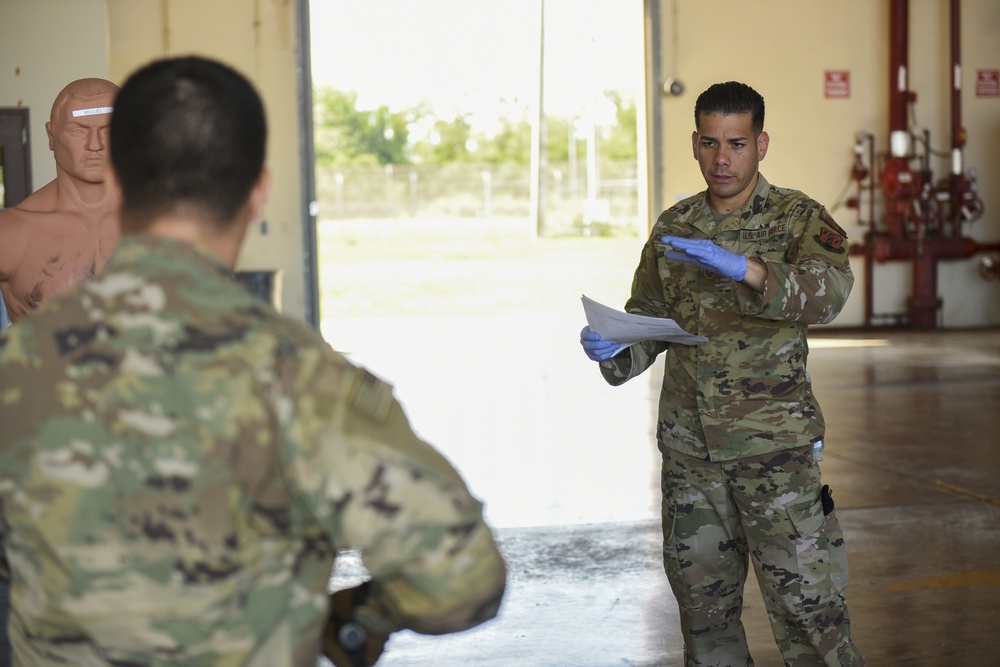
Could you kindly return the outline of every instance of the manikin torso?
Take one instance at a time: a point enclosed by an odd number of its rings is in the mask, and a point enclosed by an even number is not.
[[[44,301],[72,287],[82,280],[93,276],[103,268],[119,238],[118,224],[111,206],[95,208],[84,212],[55,210],[47,207],[30,207],[35,201],[30,196],[18,207],[0,212],[0,236],[4,247],[0,254],[4,276],[11,271],[7,280],[0,283],[5,303],[13,323],[28,314]]]
[[[100,79],[83,79],[70,84],[60,94],[53,107],[52,120],[46,125],[50,148],[54,151],[57,165],[57,177],[14,207],[0,211],[0,287],[10,318],[14,322],[27,315],[45,301],[101,271],[117,243],[120,233],[113,200],[104,180],[107,157],[107,132],[116,85]]]

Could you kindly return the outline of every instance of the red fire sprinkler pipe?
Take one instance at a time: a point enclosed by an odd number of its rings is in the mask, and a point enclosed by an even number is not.
[[[960,31],[960,0],[950,0],[950,39],[951,71],[950,75],[951,89],[951,167],[949,183],[950,198],[950,222],[953,235],[959,235],[963,216],[961,203],[968,192],[968,183],[964,177],[964,170],[962,149],[966,142],[966,131],[962,124],[961,111],[961,97],[962,89]]]
[[[958,0],[950,0],[950,27],[952,154],[953,161],[949,183],[951,195],[949,216],[952,223],[944,235],[936,233],[931,239],[925,236],[926,229],[918,226],[916,238],[908,244],[913,253],[912,293],[909,302],[913,327],[920,329],[932,329],[938,326],[938,314],[942,304],[937,292],[937,264],[940,260],[972,256],[976,251],[975,242],[961,237],[961,220],[957,205],[963,173],[960,167],[955,173],[955,161],[960,159],[961,152],[955,145],[961,131],[960,102],[960,50],[958,16]],[[942,232],[940,227],[935,232]]]
[[[937,327],[941,301],[937,293],[937,263],[943,260],[968,258],[977,253],[990,250],[998,244],[982,244],[962,235],[965,210],[964,202],[971,193],[971,182],[965,177],[961,150],[965,143],[965,134],[961,117],[961,79],[960,0],[950,0],[950,24],[952,163],[948,182],[949,200],[949,226],[939,219],[936,226],[932,225],[928,236],[924,220],[916,216],[915,234],[907,238],[890,236],[888,255],[898,258],[909,257],[913,263],[913,289],[909,304],[913,328],[932,329]],[[896,54],[897,73],[896,90],[890,98],[891,131],[899,127],[906,129],[906,104],[916,98],[906,90],[904,70],[907,61],[905,54]],[[892,28],[904,36],[891,37],[893,44],[905,49],[908,45],[906,35],[908,15],[908,0],[892,0]],[[894,160],[898,155],[894,146],[892,153]],[[892,222],[887,213],[887,223]]]
[[[908,16],[909,0],[890,0],[889,101],[889,138],[890,150],[880,178],[881,187],[886,197],[885,223],[890,235],[901,241],[908,236],[907,223],[911,216],[913,199],[919,194],[919,186],[909,165],[912,155],[911,136],[908,130],[908,106],[916,97],[908,89]]]
[[[961,112],[961,95],[962,91],[961,74],[960,14],[960,0],[950,0],[950,40],[951,72],[950,76],[951,88],[951,138],[953,151],[960,149],[966,144],[966,131],[962,125]],[[953,161],[952,175],[956,175],[955,168],[955,162]],[[961,175],[961,169],[957,175]]]
[[[865,314],[866,325],[871,325],[872,309],[872,261],[906,260],[912,263],[912,291],[909,303],[911,326],[920,329],[936,328],[941,301],[937,294],[937,262],[944,260],[968,258],[979,252],[991,252],[1000,247],[1000,242],[983,244],[962,236],[962,224],[977,218],[982,212],[981,202],[975,194],[973,182],[965,176],[961,150],[967,140],[961,121],[960,0],[950,0],[952,151],[951,172],[942,189],[931,193],[944,194],[948,204],[948,223],[935,213],[935,208],[926,206],[926,188],[930,187],[930,171],[913,172],[908,165],[915,156],[908,126],[908,105],[916,100],[916,95],[908,90],[908,0],[890,0],[889,105],[890,149],[878,181],[885,198],[884,231],[877,231],[874,215],[864,245],[851,245],[851,254],[864,254],[867,275]]]
[[[891,0],[890,7],[889,93],[889,126],[890,138],[894,132],[904,132],[908,129],[907,118],[908,84],[908,0]]]

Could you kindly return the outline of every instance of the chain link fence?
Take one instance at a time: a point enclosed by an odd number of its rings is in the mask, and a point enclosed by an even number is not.
[[[523,165],[511,165],[451,163],[444,165],[407,165],[316,167],[317,191],[321,218],[327,220],[382,219],[444,217],[487,218],[518,218],[531,216],[530,168]],[[638,186],[636,164],[632,162],[602,162],[596,197],[589,199],[586,167],[579,165],[549,164],[546,170],[542,195],[542,214],[546,230],[610,233],[619,228],[634,229],[638,213]]]

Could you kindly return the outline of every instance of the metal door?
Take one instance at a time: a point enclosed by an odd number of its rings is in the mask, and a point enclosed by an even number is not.
[[[17,205],[31,193],[30,151],[29,134],[29,110],[25,108],[0,108],[0,209]],[[10,323],[0,295],[0,329],[4,328]]]

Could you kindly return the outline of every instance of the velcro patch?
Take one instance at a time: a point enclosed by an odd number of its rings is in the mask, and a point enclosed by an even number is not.
[[[363,370],[351,389],[348,400],[350,405],[360,415],[376,423],[383,423],[387,418],[393,404],[393,395],[391,386],[378,378],[367,370]]]
[[[840,254],[848,252],[845,246],[846,233],[834,220],[826,209],[822,208],[819,215],[820,221],[825,224],[821,228],[819,234],[813,236],[813,239],[820,245],[831,252]]]
[[[832,252],[839,253],[847,252],[844,246],[845,237],[833,230],[827,227],[822,227],[818,235],[813,237],[819,244]]]

